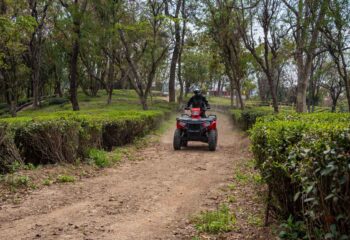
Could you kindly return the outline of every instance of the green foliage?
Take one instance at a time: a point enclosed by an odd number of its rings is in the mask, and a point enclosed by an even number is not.
[[[160,110],[140,111],[134,110],[124,111],[108,109],[92,109],[88,111],[74,112],[70,111],[48,112],[44,115],[39,116],[34,112],[32,116],[12,118],[6,118],[0,119],[0,143],[2,147],[0,150],[0,170],[4,173],[11,171],[14,163],[22,163],[22,158],[27,163],[36,164],[60,163],[64,162],[71,163],[75,163],[77,159],[86,159],[92,157],[96,164],[101,167],[109,165],[109,160],[104,159],[100,152],[95,152],[91,153],[90,149],[98,149],[103,148],[110,151],[115,146],[120,146],[132,142],[137,138],[156,128],[167,113],[169,113],[169,106],[160,106]]]
[[[231,111],[232,116],[235,124],[239,126],[241,129],[246,130],[251,128],[255,123],[257,119],[257,118],[273,114],[273,110],[269,107],[257,107],[255,108],[247,108],[244,110],[235,109]]]
[[[195,225],[196,229],[200,232],[217,233],[224,232],[228,232],[233,230],[236,223],[236,218],[234,214],[230,212],[230,209],[225,205],[221,205],[218,210],[212,211],[207,211],[202,213],[197,217],[194,220]]]
[[[292,216],[291,216],[280,226],[281,230],[279,234],[280,239],[293,240],[307,239],[306,230],[306,228],[304,222],[300,221],[294,221]]]
[[[13,134],[9,129],[8,124],[2,123],[0,123],[0,173],[13,172],[20,168],[20,167],[23,163],[22,158],[19,151],[14,142],[14,139]]]
[[[43,180],[43,185],[48,186],[52,185],[53,184],[53,180],[49,178],[47,178]]]
[[[101,168],[107,167],[111,165],[111,162],[109,160],[105,151],[96,149],[91,149],[89,152],[89,159],[91,159],[94,163],[97,166]]]
[[[316,113],[314,114],[282,114],[261,118],[250,131],[252,143],[252,149],[259,169],[263,178],[269,186],[272,192],[272,203],[279,214],[286,218],[290,215],[297,219],[303,219],[310,236],[331,234],[329,226],[334,225],[338,234],[350,235],[350,193],[348,189],[350,182],[349,176],[350,172],[350,115],[339,113]]]
[[[75,182],[75,178],[74,176],[66,175],[59,175],[56,180],[56,181],[60,183],[64,183]]]
[[[18,175],[14,174],[10,174],[5,176],[4,180],[6,184],[15,189],[17,188],[24,187],[28,187],[30,184],[30,180],[28,176]]]
[[[48,101],[48,105],[62,105],[69,102],[69,100],[65,98],[61,98],[55,97],[57,98],[50,98]]]
[[[283,120],[294,119],[296,120],[300,118],[301,115],[296,113],[292,107],[286,106],[280,106],[280,114],[275,114],[272,108],[268,106],[261,106],[257,107],[248,107],[244,110],[236,109],[231,110],[232,117],[234,121],[234,123],[242,129],[247,130],[253,127],[253,126],[259,119],[263,117],[264,121],[268,122],[277,119]],[[303,115],[303,118],[308,115],[308,119],[312,119],[316,121],[323,121],[330,116],[328,115],[321,115],[309,114],[307,115]],[[326,112],[331,112],[326,108],[317,108],[315,113]],[[340,120],[345,116],[339,113]],[[337,118],[332,118],[335,119]]]

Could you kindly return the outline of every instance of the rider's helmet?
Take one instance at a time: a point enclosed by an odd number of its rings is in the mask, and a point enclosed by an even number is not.
[[[200,88],[196,87],[193,89],[193,93],[198,96],[199,95],[201,94]]]

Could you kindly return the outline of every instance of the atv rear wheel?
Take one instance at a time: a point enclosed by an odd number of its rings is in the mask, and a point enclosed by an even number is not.
[[[182,139],[181,138],[181,130],[177,129],[176,128],[174,135],[173,142],[173,146],[174,150],[180,150],[181,148]]]
[[[188,141],[184,140],[183,142],[182,140],[182,147],[187,147],[188,145]]]
[[[217,142],[217,131],[215,130],[211,130],[208,134],[208,139],[209,149],[210,151],[214,151],[216,150]]]

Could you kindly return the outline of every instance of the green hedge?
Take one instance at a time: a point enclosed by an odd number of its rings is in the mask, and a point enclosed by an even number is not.
[[[350,235],[350,114],[315,113],[317,114],[282,114],[264,117],[259,120],[250,131],[252,143],[252,148],[257,164],[272,193],[272,199],[271,204],[276,212],[285,218],[292,214],[295,219],[303,220],[307,227],[309,239],[349,239]]]
[[[4,124],[0,124],[0,173],[3,172],[7,172],[11,171],[11,166],[14,162],[18,162],[23,163],[22,159],[16,146],[14,142],[13,134],[8,130],[8,125],[3,123]]]
[[[257,107],[255,108],[247,108],[244,110],[237,109],[231,110],[231,112],[233,119],[234,123],[243,130],[247,130],[251,128],[255,123],[257,119],[257,118],[273,114],[273,109],[269,107]]]
[[[107,150],[111,150],[115,146],[123,145],[131,142],[137,137],[143,136],[147,132],[156,128],[162,120],[171,111],[164,108],[160,111],[110,111],[106,112],[96,111],[92,111],[81,113],[64,112],[52,113],[46,116],[38,117],[23,117],[0,119],[0,173],[5,173],[11,170],[11,165],[17,161],[22,162],[36,164],[58,163],[63,162],[73,163],[78,160],[82,160],[86,158],[91,148],[103,148]]]

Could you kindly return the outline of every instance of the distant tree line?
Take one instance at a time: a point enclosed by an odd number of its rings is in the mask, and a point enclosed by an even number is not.
[[[216,89],[219,95],[224,89],[231,94],[231,103],[243,109],[246,101],[256,91],[261,102],[270,102],[277,113],[281,103],[295,104],[297,112],[312,111],[324,94],[330,97],[334,111],[339,99],[344,98],[350,107],[350,78],[349,74],[350,56],[349,27],[350,5],[347,0],[334,1],[330,0],[311,1],[301,0],[206,0],[202,1],[186,0],[140,0],[136,1],[118,0],[36,0],[16,1],[0,0],[0,101],[6,103],[13,117],[23,99],[30,100],[33,108],[38,108],[43,97],[54,95],[69,97],[73,110],[79,110],[78,88],[89,96],[96,96],[101,89],[108,94],[107,105],[112,102],[113,89],[134,88],[144,109],[148,109],[148,99],[156,82],[158,87],[167,82],[170,102],[182,102],[193,86],[198,85],[205,90]]]

